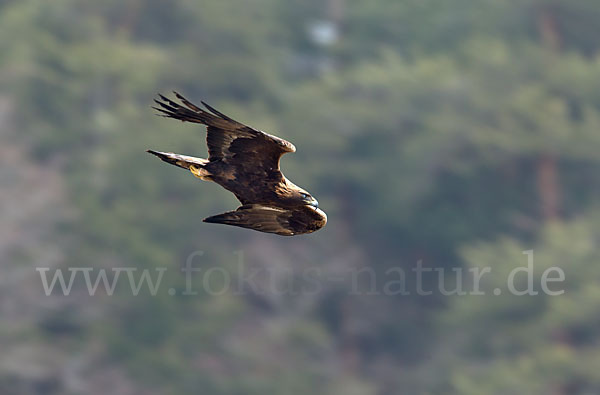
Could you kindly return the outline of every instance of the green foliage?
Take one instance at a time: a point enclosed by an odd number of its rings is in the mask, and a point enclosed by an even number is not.
[[[25,150],[21,173],[59,174],[56,184],[64,210],[42,218],[59,252],[59,267],[167,269],[160,292],[133,296],[125,283],[112,295],[82,296],[86,284],[75,282],[76,296],[35,299],[34,316],[0,329],[0,340],[11,347],[0,365],[0,393],[346,394],[429,393],[449,394],[558,393],[600,393],[597,334],[600,330],[597,262],[600,125],[600,64],[597,39],[600,8],[596,1],[449,1],[249,1],[69,0],[0,1],[0,121],[7,137],[6,152],[15,144]],[[200,223],[203,217],[237,206],[231,194],[143,153],[149,148],[206,157],[201,128],[152,116],[152,96],[176,89],[194,101],[205,100],[240,121],[293,141],[299,152],[282,158],[285,175],[317,196],[330,221],[326,228],[311,236],[288,239]],[[409,296],[356,292],[369,284],[364,278],[355,285],[347,273],[360,269],[372,270],[380,284],[389,269],[411,270],[418,261],[446,271],[450,283],[452,269],[493,268],[481,286],[486,295],[417,296],[414,277],[408,277]],[[242,269],[264,269],[282,283],[302,284],[306,269],[319,273],[319,292],[285,295],[272,291],[229,289],[217,296],[206,290],[221,283],[195,284],[199,294],[187,297],[179,293],[188,286],[180,270],[196,250],[206,252],[193,263],[202,270],[221,269],[234,281],[240,280],[239,251],[243,251]],[[510,271],[527,263],[524,250],[535,250],[535,281],[551,266],[565,270],[564,295],[494,295],[495,288],[504,288]],[[312,39],[309,31],[315,22],[330,20],[340,36],[327,46]],[[11,257],[30,270],[43,264],[34,245],[24,242]],[[71,355],[80,355],[84,367],[73,372]],[[31,371],[25,368],[40,355],[45,356]]]
[[[596,243],[599,233],[596,214],[592,220],[577,220],[567,224],[552,224],[543,229],[537,242],[527,246],[515,240],[505,238],[496,242],[483,243],[465,248],[463,254],[469,265],[480,268],[491,267],[492,271],[482,284],[481,290],[488,296],[476,298],[455,298],[443,316],[455,336],[455,353],[445,366],[447,385],[445,393],[467,394],[486,393],[497,394],[524,390],[530,393],[547,393],[555,391],[570,393],[594,393],[600,390],[596,372],[599,367],[597,334],[599,322],[593,312],[599,308],[600,293],[595,285],[585,280],[600,276]],[[497,287],[505,291],[509,273],[516,268],[527,266],[527,258],[522,252],[532,247],[534,252],[533,280],[536,296],[518,296],[507,293],[494,297],[493,290]],[[565,283],[547,283],[551,292],[564,291],[561,295],[549,295],[542,292],[540,281],[544,272],[550,268],[560,268],[564,273]],[[527,290],[527,276],[522,272],[515,279],[515,289]]]

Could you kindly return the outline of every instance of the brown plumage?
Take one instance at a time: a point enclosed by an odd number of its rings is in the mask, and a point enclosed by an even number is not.
[[[153,107],[163,116],[187,122],[199,123],[207,126],[208,160],[183,155],[147,150],[166,162],[191,171],[195,176],[204,180],[215,182],[233,193],[242,204],[237,210],[205,218],[203,222],[224,224],[248,228],[263,232],[289,236],[313,232],[323,227],[326,223],[327,218],[324,212],[318,208],[318,202],[306,191],[287,180],[280,170],[279,163],[281,155],[297,150],[290,142],[247,126],[232,119],[203,102],[205,109],[196,106],[179,94],[174,92],[182,105],[159,94],[160,100],[155,100],[159,107]]]

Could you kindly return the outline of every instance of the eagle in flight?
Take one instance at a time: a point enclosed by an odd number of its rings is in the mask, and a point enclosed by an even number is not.
[[[280,170],[279,162],[282,155],[297,150],[290,142],[245,125],[236,121],[203,102],[205,109],[196,106],[175,91],[174,93],[181,104],[159,94],[160,100],[154,100],[158,106],[153,108],[162,116],[186,122],[198,123],[207,126],[208,159],[151,150],[146,151],[168,163],[188,170],[195,176],[203,180],[215,182],[233,193],[242,205],[235,210],[205,218],[203,222],[231,225],[279,235],[291,236],[317,231],[326,224],[327,216],[318,206],[317,200],[306,191],[289,181]]]

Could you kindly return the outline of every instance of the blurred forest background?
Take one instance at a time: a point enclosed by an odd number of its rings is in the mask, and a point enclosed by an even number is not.
[[[0,392],[4,394],[374,394],[600,394],[600,206],[600,3],[596,0],[286,0],[105,0],[0,0],[0,213]],[[193,101],[205,100],[234,118],[293,142],[299,151],[282,158],[284,174],[317,197],[330,223],[317,233],[292,239],[200,222],[203,217],[238,207],[233,195],[144,153],[149,148],[206,157],[203,128],[153,116],[152,97],[177,90]],[[249,287],[242,293],[209,294],[196,282],[197,296],[168,295],[168,286],[180,290],[186,286],[180,269],[195,251],[205,252],[193,262],[199,268],[223,267],[235,278],[241,250],[244,267],[267,270],[276,281],[297,280],[310,268],[322,279],[319,292],[286,293]],[[375,274],[378,281],[396,267],[410,272],[418,261],[431,268],[444,268],[451,284],[457,268],[492,267],[492,273],[481,282],[485,296],[407,295],[369,292],[370,276],[362,276],[357,290],[350,273],[359,270]],[[77,281],[70,296],[44,294],[37,268],[66,269],[71,267],[169,269],[156,296],[143,291],[137,297],[121,282],[112,297],[101,291],[89,297],[83,282]],[[555,266],[564,269],[563,296],[494,296],[490,290],[505,283],[508,271],[526,264],[525,250],[535,250],[536,285],[544,268]]]

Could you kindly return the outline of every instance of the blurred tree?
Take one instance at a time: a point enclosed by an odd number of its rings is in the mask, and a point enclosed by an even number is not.
[[[0,365],[0,393],[16,388],[31,393],[191,393],[201,388],[205,394],[292,393],[479,393],[484,392],[597,393],[595,345],[596,273],[592,266],[597,217],[561,223],[593,212],[600,189],[598,160],[600,113],[597,1],[465,1],[288,1],[262,0],[213,2],[140,0],[92,2],[80,0],[0,1],[0,85],[17,142],[31,151],[22,173],[38,166],[62,175],[58,188],[69,214],[57,209],[52,222],[32,207],[30,215],[53,224],[68,241],[59,240],[63,266],[171,268],[164,293],[134,297],[123,285],[114,297],[86,298],[82,282],[74,284],[80,298],[54,298],[35,323],[4,331],[15,361],[51,354],[42,364],[50,376]],[[142,151],[152,147],[203,156],[202,129],[151,117],[151,96],[171,89],[208,101],[243,122],[293,141],[299,152],[283,159],[286,175],[318,196],[330,222],[317,236],[274,241],[248,232],[198,226],[203,215],[235,207],[232,195],[212,185],[196,185],[188,174],[156,163]],[[524,259],[520,251],[533,248],[541,269],[573,260],[572,268],[565,267],[568,289],[562,297],[469,297],[450,299],[437,292],[427,298],[415,295],[415,282],[406,284],[410,295],[369,294],[370,274],[380,281],[391,268],[412,269],[416,261],[446,269],[477,265],[498,267],[486,291],[501,283],[509,270]],[[185,288],[179,267],[193,251],[211,247],[201,268],[219,267],[239,276],[232,250],[249,251],[243,267],[276,270],[289,267],[296,281],[307,268],[322,272],[322,292],[288,296],[270,292],[172,297],[165,290]],[[86,367],[73,373],[72,367],[74,354],[83,355]],[[36,263],[36,254],[24,254],[20,260],[30,270]],[[364,269],[367,274],[355,285],[347,272]],[[315,39],[313,27],[325,28],[325,38]],[[437,280],[428,278],[424,287],[435,287]],[[340,277],[342,282],[326,279],[327,273]]]
[[[535,244],[527,246],[509,238],[467,247],[462,252],[471,267],[491,268],[491,272],[483,277],[481,290],[486,296],[454,298],[443,316],[452,339],[443,350],[443,363],[438,366],[440,393],[457,394],[478,394],[482,392],[496,394],[525,391],[529,393],[584,394],[600,392],[600,384],[596,372],[599,367],[599,346],[595,335],[600,329],[600,322],[594,312],[600,307],[600,294],[594,280],[600,275],[596,247],[598,235],[596,211],[586,219],[579,219],[566,224],[553,224],[546,226]],[[510,293],[506,286],[512,270],[527,267],[528,257],[522,252],[533,247],[532,283],[535,296],[518,296]],[[522,271],[514,275],[514,287],[520,291],[529,289],[527,274]],[[541,284],[544,272],[551,268],[549,278],[560,279],[555,268],[559,268],[564,274],[564,281],[548,282],[546,293]],[[502,295],[495,296],[495,289],[501,289]]]

